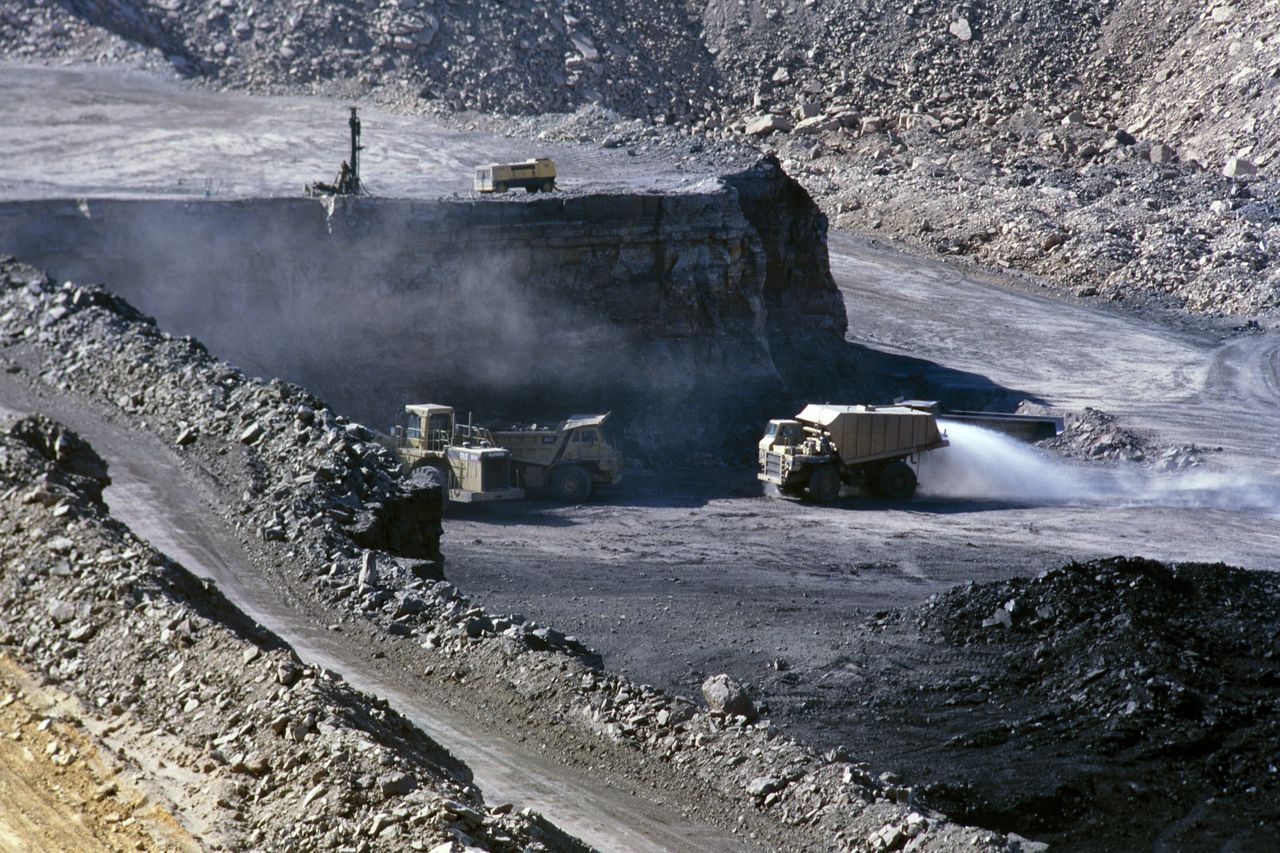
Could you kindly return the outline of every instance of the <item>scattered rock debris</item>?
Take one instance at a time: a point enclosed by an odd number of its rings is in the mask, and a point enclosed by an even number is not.
[[[580,849],[530,815],[489,808],[458,768],[429,759],[444,751],[378,699],[355,691],[320,668],[301,663],[289,648],[236,610],[216,590],[169,561],[110,517],[100,499],[105,476],[93,482],[81,471],[106,467],[77,436],[40,415],[33,415],[0,424],[0,534],[6,542],[29,541],[33,548],[7,554],[0,568],[0,645],[31,671],[76,697],[106,732],[130,735],[119,748],[125,760],[166,768],[161,776],[186,783],[174,816],[201,832],[203,843],[239,849],[332,848],[355,844],[366,850],[430,849],[457,841],[486,850]],[[75,750],[51,740],[47,754],[64,765],[76,760]],[[47,449],[59,445],[75,447],[74,453],[50,458]]]
[[[1115,415],[1087,406],[1083,411],[1065,413],[1063,432],[1056,437],[1042,441],[1039,445],[1067,457],[1110,462],[1131,462],[1162,470],[1178,470],[1198,467],[1203,464],[1210,449],[1193,444],[1169,446],[1161,445],[1150,438],[1126,428]]]

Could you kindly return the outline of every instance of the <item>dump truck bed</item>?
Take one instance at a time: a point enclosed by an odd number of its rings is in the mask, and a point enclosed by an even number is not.
[[[501,430],[492,432],[494,440],[497,444],[510,450],[514,461],[546,465],[550,465],[557,457],[565,434],[555,429],[543,429],[541,430]]]
[[[936,417],[931,413],[900,406],[877,407],[832,405],[808,405],[795,419],[805,424],[821,427],[829,437],[842,462],[846,465],[909,454],[949,446],[938,427]]]

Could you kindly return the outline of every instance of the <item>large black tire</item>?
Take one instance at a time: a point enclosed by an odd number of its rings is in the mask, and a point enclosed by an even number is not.
[[[544,181],[541,188],[543,192],[551,192],[555,190],[555,183],[553,179]]]
[[[900,460],[895,460],[885,465],[881,470],[877,479],[877,489],[880,495],[887,499],[894,500],[905,500],[911,498],[916,489],[917,481],[915,473],[910,466]]]
[[[808,485],[808,491],[811,498],[818,502],[828,502],[838,497],[841,486],[841,480],[837,468],[833,465],[823,465],[814,469],[809,478]]]
[[[551,473],[548,485],[549,492],[555,499],[565,502],[578,502],[584,500],[590,495],[591,487],[591,480],[583,469],[575,465],[566,465],[555,469]]]

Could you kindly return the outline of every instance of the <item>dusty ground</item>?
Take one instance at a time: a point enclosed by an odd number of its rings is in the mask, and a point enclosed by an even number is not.
[[[120,67],[77,66],[54,69],[18,63],[6,57],[0,64],[0,94],[14,116],[0,131],[0,139],[10,152],[12,166],[0,179],[0,196],[8,199],[63,198],[70,196],[234,198],[302,195],[303,183],[333,179],[350,143],[345,102],[315,97],[268,97],[206,91],[180,85],[174,79]],[[491,133],[453,129],[440,120],[369,107],[362,110],[362,179],[374,196],[424,198],[470,193],[472,169],[477,162],[520,160],[528,156],[528,142]],[[559,187],[566,191],[678,192],[708,180],[707,159],[690,156],[687,169],[662,150],[630,157],[628,152],[569,142],[540,141],[537,149],[560,162]],[[746,166],[755,158],[743,153],[738,162]]]

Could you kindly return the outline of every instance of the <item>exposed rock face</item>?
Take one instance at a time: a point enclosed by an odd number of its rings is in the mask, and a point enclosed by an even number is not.
[[[439,546],[442,529],[441,519],[444,505],[443,482],[434,469],[426,468],[417,471],[403,481],[401,490],[381,503],[357,513],[347,529],[356,543],[363,547],[421,559],[413,561],[412,569],[418,577],[444,580],[441,567],[443,559]]]
[[[771,335],[784,335],[797,330],[807,335],[827,333],[842,338],[847,327],[844,304],[831,273],[827,247],[828,218],[813,202],[803,187],[786,175],[775,157],[768,156],[748,170],[726,177],[725,182],[736,190],[743,213],[758,235],[765,255],[764,293]]]
[[[324,206],[300,198],[196,203],[116,201],[19,203],[0,208],[0,236],[8,247],[68,278],[103,278],[169,328],[205,339],[214,351],[262,372],[301,382],[370,423],[386,423],[404,403],[433,399],[490,416],[561,417],[569,410],[614,410],[622,427],[643,413],[649,435],[655,405],[672,415],[694,411],[709,436],[717,431],[705,421],[786,386],[789,341],[839,346],[846,316],[827,263],[825,216],[772,159],[700,192],[669,195],[594,195],[431,202],[351,198]]]

